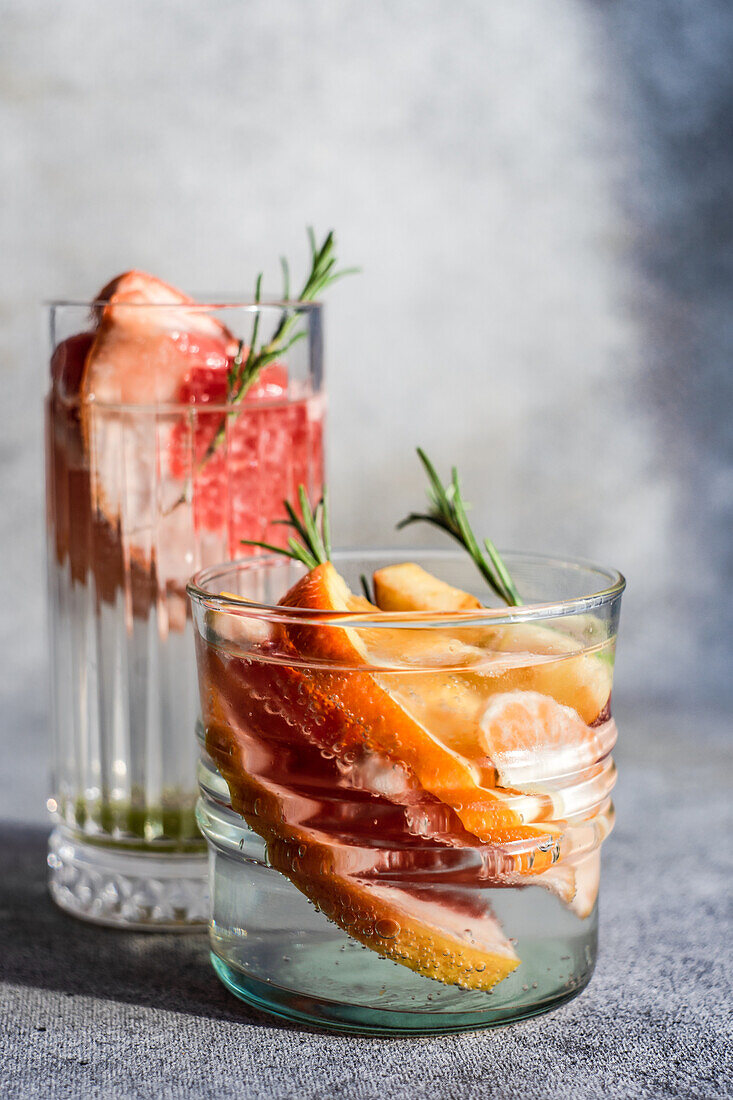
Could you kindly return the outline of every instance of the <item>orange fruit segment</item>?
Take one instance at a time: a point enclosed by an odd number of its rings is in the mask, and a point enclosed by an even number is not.
[[[557,655],[559,659],[515,668],[504,677],[503,690],[490,697],[480,719],[480,738],[496,769],[498,785],[547,795],[560,816],[572,812],[576,804],[592,802],[587,793],[593,783],[599,805],[607,800],[613,781],[613,773],[602,769],[580,786],[565,794],[542,786],[543,782],[593,766],[608,754],[615,740],[615,725],[603,719],[610,715],[611,671],[607,663],[593,653],[576,655],[581,647],[575,640],[548,627],[519,623],[496,627],[460,628],[461,637],[501,653]],[[403,563],[377,571],[374,575],[375,596],[383,611],[448,611],[482,607],[478,599],[437,579],[414,563]],[[588,916],[596,902],[600,875],[600,851],[598,847],[584,857],[563,859],[539,875],[535,881],[553,891],[582,919]]]
[[[498,786],[531,789],[536,785],[568,776],[594,766],[605,754],[607,749],[602,736],[584,723],[573,709],[557,702],[551,696],[532,691],[514,691],[491,696],[480,718],[480,739],[497,772]]]
[[[413,563],[399,563],[373,572],[373,587],[377,606],[383,611],[406,612],[418,610],[432,611],[480,609],[482,605],[476,597],[450,585]]]
[[[538,873],[552,864],[552,848],[563,830],[556,822],[531,822],[536,801],[526,800],[527,814],[516,791],[495,789],[493,768],[478,737],[479,720],[487,701],[481,678],[463,676],[452,671],[474,657],[475,650],[431,630],[337,626],[333,621],[322,624],[289,624],[285,633],[297,656],[308,665],[307,677],[314,695],[314,708],[319,697],[338,709],[343,725],[343,735],[337,747],[343,753],[360,744],[401,764],[414,776],[423,790],[449,805],[465,830],[483,842],[496,845],[522,842],[528,853],[516,860],[523,869]],[[281,601],[284,605],[322,611],[365,613],[376,610],[369,602],[352,594],[331,563],[324,563],[307,574]],[[415,667],[416,672],[390,672],[390,667]],[[319,661],[332,667],[312,667]]]
[[[589,725],[599,720],[607,709],[611,693],[612,671],[609,663],[598,654],[583,652],[583,646],[573,638],[551,627],[526,623],[516,623],[497,626],[459,627],[456,636],[492,652],[515,655],[497,690],[504,691],[516,689],[534,691],[552,696],[558,703],[571,707]],[[390,611],[457,611],[482,608],[480,601],[470,594],[448,585],[413,563],[402,563],[374,572],[375,595],[380,609]],[[611,646],[608,642],[602,652],[611,654]]]
[[[269,864],[282,873],[331,920],[349,935],[372,950],[424,976],[469,989],[488,990],[515,970],[520,961],[488,904],[455,887],[422,887],[406,879],[399,887],[378,880],[386,857],[392,874],[395,854],[373,845],[356,849],[319,825],[312,801],[282,787],[267,770],[267,748],[246,735],[236,714],[228,713],[225,692],[211,689],[202,695],[208,752],[229,786],[232,806],[265,841]],[[223,662],[212,650],[204,656],[206,683],[222,685]],[[277,775],[288,747],[282,745],[271,752],[278,765],[270,770]],[[300,771],[329,767],[318,753],[305,769],[300,758]],[[337,787],[338,770],[331,764],[332,772],[321,781]]]

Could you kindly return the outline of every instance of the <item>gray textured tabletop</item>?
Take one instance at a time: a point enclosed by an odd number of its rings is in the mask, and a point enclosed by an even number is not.
[[[3,768],[0,790],[4,818],[0,839],[1,1096],[17,1098],[96,1097],[275,1097],[441,1098],[727,1097],[733,1095],[731,1001],[731,784],[733,749],[727,715],[687,716],[629,707],[620,717],[618,824],[604,847],[600,959],[592,983],[580,997],[554,1013],[495,1031],[415,1040],[350,1037],[305,1030],[254,1014],[220,987],[209,967],[205,936],[129,935],[86,926],[58,912],[46,896],[44,876],[46,826],[40,813],[44,790],[42,730],[28,731],[14,769]],[[8,730],[2,759],[9,762],[14,731]]]

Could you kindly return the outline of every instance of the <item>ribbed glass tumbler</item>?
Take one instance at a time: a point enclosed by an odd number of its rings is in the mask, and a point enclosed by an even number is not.
[[[616,633],[624,581],[616,572],[528,555],[509,554],[504,558],[525,601],[524,606],[450,611],[383,611],[358,596],[361,576],[374,576],[405,553],[340,553],[311,572],[274,556],[202,570],[191,583],[202,710],[199,819],[211,852],[213,907],[211,942],[213,965],[224,983],[241,999],[283,1017],[355,1032],[422,1034],[488,1027],[546,1011],[576,995],[591,978],[596,958],[601,844],[612,828],[615,726],[610,707]],[[461,590],[476,591],[474,566],[464,554],[415,551],[413,564]]]
[[[209,918],[205,845],[195,822],[195,755],[191,733],[199,712],[190,609],[184,587],[193,571],[222,558],[251,554],[242,539],[279,539],[284,528],[268,528],[301,482],[316,496],[321,488],[323,410],[320,306],[294,303],[206,305],[104,300],[91,303],[57,303],[50,306],[51,366],[46,412],[48,565],[54,777],[48,805],[56,822],[49,844],[50,889],[55,902],[73,914],[100,923],[133,928],[181,929],[200,926]],[[255,330],[261,347],[292,313],[305,337],[263,370],[245,394],[235,387]]]

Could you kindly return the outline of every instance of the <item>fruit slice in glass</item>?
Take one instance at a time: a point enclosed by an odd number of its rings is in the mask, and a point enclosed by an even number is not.
[[[335,554],[334,561],[310,571],[271,559],[203,572],[192,583],[205,740],[199,815],[213,854],[215,920],[212,933],[217,970],[238,994],[292,1016],[300,1012],[285,995],[264,996],[262,984],[290,990],[309,1015],[338,1025],[354,1019],[366,1029],[441,1030],[515,1018],[565,998],[589,979],[595,954],[598,849],[613,821],[609,795],[615,774],[608,754],[616,736],[610,713],[610,662],[623,583],[616,575],[529,557],[511,561],[532,603],[522,608],[386,612],[351,594],[359,575],[385,560]],[[593,725],[552,694],[552,668],[562,696],[575,679],[589,676],[585,657],[605,661],[608,696],[598,704]],[[514,628],[557,633],[564,642],[531,650],[492,649],[480,633]],[[468,589],[467,565],[458,554],[423,556],[454,588]],[[244,941],[259,921],[243,892],[245,881],[256,882],[261,912],[273,914],[269,930],[258,931],[259,956]],[[334,968],[354,942],[373,949],[348,978]],[[283,945],[290,936],[302,965],[283,965],[294,956]],[[304,917],[301,894],[319,909]],[[591,697],[581,683],[574,683],[576,699]],[[287,895],[275,872],[298,889]]]

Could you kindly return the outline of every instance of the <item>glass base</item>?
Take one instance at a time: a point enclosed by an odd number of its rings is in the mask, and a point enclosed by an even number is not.
[[[256,979],[231,966],[212,951],[211,960],[215,971],[222,982],[236,997],[256,1009],[286,1020],[324,1029],[352,1034],[426,1036],[488,1029],[512,1023],[554,1010],[577,996],[587,985],[591,975],[577,987],[528,1006],[445,1014],[426,1011],[400,1011],[368,1008],[364,1006],[349,1005],[303,995]]]
[[[133,930],[199,932],[207,926],[209,918],[208,864],[206,855],[143,852],[84,842],[63,827],[57,827],[50,835],[48,857],[50,895],[60,908],[78,918],[102,925]]]

